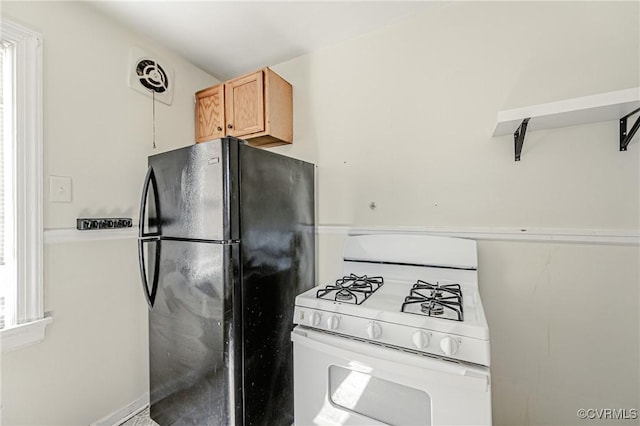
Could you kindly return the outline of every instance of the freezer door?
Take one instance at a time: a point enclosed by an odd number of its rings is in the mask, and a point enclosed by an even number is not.
[[[233,277],[232,254],[238,245],[230,245],[162,240],[156,243],[160,245],[160,262],[157,291],[153,307],[149,312],[150,388],[150,415],[158,424],[223,425],[235,424],[240,417],[242,402],[238,396],[240,367],[234,354],[235,346],[238,342],[233,325]]]
[[[235,210],[234,206],[237,201],[235,172],[237,160],[237,139],[225,138],[182,148],[149,157],[149,166],[152,170],[157,190],[157,205],[149,209],[148,220],[149,224],[157,224],[162,238],[226,241],[238,239],[235,223],[232,219]]]

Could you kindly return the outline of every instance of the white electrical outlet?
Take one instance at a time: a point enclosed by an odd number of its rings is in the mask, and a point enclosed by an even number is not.
[[[70,203],[72,200],[72,182],[71,177],[49,176],[49,201],[54,202]]]

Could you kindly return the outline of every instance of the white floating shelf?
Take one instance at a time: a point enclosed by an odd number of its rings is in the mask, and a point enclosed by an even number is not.
[[[499,112],[496,126],[494,130],[493,136],[513,134],[515,161],[520,161],[523,144],[527,130],[533,131],[537,130],[570,126],[589,123],[615,120],[619,120],[619,143],[620,151],[626,151],[629,143],[640,126],[640,117],[636,120],[629,131],[626,120],[640,110],[640,87],[638,87],[594,95],[503,111]]]
[[[492,136],[513,134],[527,117],[531,119],[528,124],[527,131],[531,131],[605,121],[618,120],[640,107],[640,87],[632,88],[548,103],[501,111],[498,114],[497,123]]]

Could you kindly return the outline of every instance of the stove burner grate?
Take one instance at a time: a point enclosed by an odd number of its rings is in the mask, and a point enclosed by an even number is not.
[[[377,290],[383,285],[383,278],[379,276],[375,277],[362,276],[358,276],[354,274],[338,279],[333,285],[328,285],[324,288],[317,291],[316,297],[318,298],[354,304],[361,304]]]
[[[459,284],[432,284],[419,279],[413,286],[408,297],[407,295],[401,308],[401,312],[406,312],[420,315],[435,316],[445,319],[459,321],[463,321],[463,315],[462,292]],[[413,310],[404,310],[415,304],[419,304],[421,308],[417,311]],[[445,312],[452,314],[445,316]]]

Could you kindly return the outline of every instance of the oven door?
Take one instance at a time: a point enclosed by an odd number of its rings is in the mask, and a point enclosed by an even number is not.
[[[488,368],[434,358],[397,349],[312,330],[298,325],[292,332],[292,340],[294,344],[294,413],[296,425],[467,425],[491,425],[491,413],[490,376]]]

